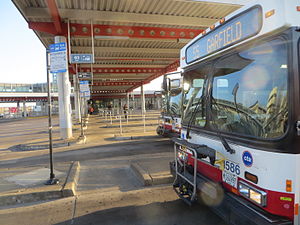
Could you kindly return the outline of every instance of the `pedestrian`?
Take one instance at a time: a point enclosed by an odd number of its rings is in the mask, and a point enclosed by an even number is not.
[[[124,104],[123,108],[125,117],[126,120],[127,118],[128,108],[127,104]]]
[[[94,109],[91,105],[88,110],[90,115],[92,115],[94,111]]]

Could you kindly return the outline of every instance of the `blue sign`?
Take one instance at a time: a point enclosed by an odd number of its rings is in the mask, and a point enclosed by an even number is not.
[[[93,63],[93,58],[92,54],[71,54],[71,63]]]
[[[245,39],[255,35],[259,32],[262,26],[262,17],[261,8],[255,7],[231,19],[206,35],[202,37],[187,47],[186,52],[186,63],[188,64],[224,48],[245,40]]]
[[[50,52],[51,53],[53,52],[66,51],[66,44],[65,42],[61,42],[61,43],[52,44],[49,46]]]
[[[244,151],[242,155],[242,159],[244,164],[246,165],[244,166],[251,167],[253,163],[253,158],[250,152],[248,151]]]
[[[80,93],[86,93],[90,92],[89,85],[89,81],[79,81],[79,85]]]
[[[88,85],[89,83],[89,81],[79,81],[80,84],[83,84]]]
[[[78,78],[91,78],[92,77],[92,73],[90,72],[78,72]]]
[[[50,54],[50,72],[53,73],[62,73],[67,71],[67,60],[66,47],[66,43],[64,42],[59,43],[53,44],[49,46]]]

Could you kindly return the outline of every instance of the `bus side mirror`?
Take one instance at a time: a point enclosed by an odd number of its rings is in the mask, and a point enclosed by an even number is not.
[[[170,80],[170,89],[173,90],[171,89],[176,89],[181,88],[181,79],[172,79],[174,80]]]

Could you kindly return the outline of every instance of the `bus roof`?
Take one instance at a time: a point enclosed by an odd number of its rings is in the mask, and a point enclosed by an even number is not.
[[[222,20],[216,23],[195,38],[184,47],[181,49],[180,60],[180,67],[183,69],[198,62],[205,60],[224,51],[242,44],[259,37],[263,35],[272,34],[279,32],[292,26],[300,26],[300,3],[296,0],[261,0],[259,1],[252,1],[247,5],[232,13],[227,16]]]

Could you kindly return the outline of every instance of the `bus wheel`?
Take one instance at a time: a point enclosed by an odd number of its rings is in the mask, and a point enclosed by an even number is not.
[[[158,126],[156,130],[157,134],[161,136],[163,135],[163,131],[161,127],[162,126]]]

